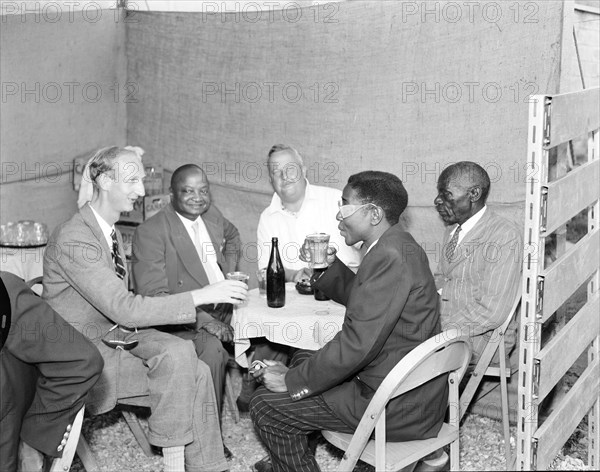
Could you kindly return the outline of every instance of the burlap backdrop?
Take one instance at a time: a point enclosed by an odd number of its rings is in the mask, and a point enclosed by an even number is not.
[[[518,220],[522,218],[526,175],[537,170],[526,170],[527,96],[532,93],[557,93],[563,20],[561,2],[372,2],[358,1],[302,9],[239,14],[165,13],[135,13],[127,24],[128,80],[133,83],[128,105],[128,143],[144,146],[149,156],[171,170],[187,162],[201,163],[210,177],[216,205],[239,227],[245,242],[254,243],[257,219],[272,194],[264,164],[267,151],[273,143],[290,143],[305,156],[310,182],[342,188],[349,175],[372,168],[397,173],[406,184],[410,198],[405,224],[429,254],[432,266],[438,261],[442,227],[432,207],[437,177],[445,165],[461,160],[475,160],[488,169],[493,183],[490,205]],[[250,269],[253,257],[251,246],[246,253]]]

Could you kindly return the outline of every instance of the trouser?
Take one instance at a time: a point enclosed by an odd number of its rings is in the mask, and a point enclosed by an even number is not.
[[[209,367],[211,374],[214,387],[217,406],[217,412],[222,410],[225,382],[227,365],[229,358],[229,354],[219,339],[213,335],[203,330],[198,331],[184,330],[171,333],[185,340],[191,340],[194,344],[197,357]]]
[[[255,393],[250,404],[250,415],[261,439],[269,452],[275,472],[312,472],[320,470],[309,442],[309,435],[315,431],[330,430],[353,434],[354,430],[337,417],[320,395],[306,398],[296,401],[292,401],[288,392],[280,393],[274,393],[261,386]],[[291,363],[292,368],[311,354],[305,351],[297,351],[294,356]]]
[[[185,466],[187,472],[224,470],[228,468],[224,455],[219,422],[220,417],[209,367],[197,357],[193,343],[169,334],[152,329],[144,329],[127,337],[140,340],[136,348],[122,354],[121,360],[118,391],[118,398],[122,399],[148,394],[150,402],[151,414],[149,418],[149,442],[160,447],[185,446]]]

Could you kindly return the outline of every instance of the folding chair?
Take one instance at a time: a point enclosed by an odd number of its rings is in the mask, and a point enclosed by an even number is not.
[[[54,459],[49,472],[64,472],[70,469],[79,441],[84,440],[81,435],[80,437],[83,420],[85,407],[83,406],[77,414],[71,426],[71,430],[68,438],[63,450],[62,457]]]
[[[467,336],[459,336],[458,331],[453,329],[444,332],[429,339],[411,351],[393,368],[383,381],[368,406],[354,434],[350,434],[328,431],[322,431],[323,436],[332,444],[346,452],[338,468],[338,472],[351,472],[359,459],[374,466],[377,471],[395,471],[413,463],[447,444],[451,445],[450,463],[453,470],[459,469],[459,420],[457,408],[459,383],[467,368],[471,354],[471,347]],[[444,424],[436,438],[401,442],[386,442],[386,429],[385,408],[390,400],[417,387],[438,376],[449,373],[449,422]],[[375,440],[369,439],[375,429]]]
[[[505,444],[506,467],[509,471],[514,469],[511,452],[507,378],[511,378],[511,369],[506,367],[506,360],[505,335],[509,325],[518,309],[520,304],[521,297],[519,292],[506,319],[500,327],[493,331],[488,342],[467,383],[460,397],[460,421],[463,418],[484,376],[492,376],[500,378],[503,429]],[[499,367],[490,365],[497,351],[499,354]]]

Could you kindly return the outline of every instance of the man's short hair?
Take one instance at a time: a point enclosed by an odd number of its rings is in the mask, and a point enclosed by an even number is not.
[[[488,196],[491,184],[489,176],[485,169],[477,163],[470,161],[461,161],[447,167],[447,168],[442,171],[438,180],[446,183],[452,180],[463,183],[467,183],[468,186],[480,186],[482,193],[481,199],[484,204]]]
[[[136,154],[134,151],[116,146],[110,146],[98,150],[89,161],[89,170],[91,182],[96,186],[97,178],[101,175],[109,172],[113,170],[115,160],[123,153],[131,153]]]
[[[297,160],[300,165],[304,165],[304,161],[303,158],[298,151],[294,148],[288,145],[284,144],[276,144],[271,147],[268,153],[268,161],[272,155],[281,152],[287,152],[295,156]]]
[[[174,189],[180,180],[182,180],[183,176],[187,174],[189,171],[194,170],[200,173],[205,176],[203,169],[199,166],[195,164],[185,164],[177,168],[172,174],[170,183],[171,189]]]
[[[373,203],[383,209],[387,221],[392,225],[397,224],[400,216],[406,208],[408,203],[408,194],[401,181],[397,176],[390,173],[379,171],[365,171],[349,176],[348,185],[356,191],[358,197],[365,203]]]

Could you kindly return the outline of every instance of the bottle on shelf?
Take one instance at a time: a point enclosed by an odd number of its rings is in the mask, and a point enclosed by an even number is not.
[[[278,248],[278,237],[272,237],[272,247],[266,274],[267,282],[267,303],[269,307],[277,308],[285,306],[285,271],[280,256]]]

